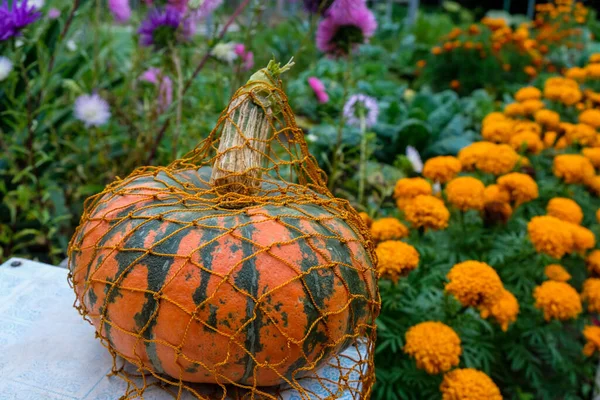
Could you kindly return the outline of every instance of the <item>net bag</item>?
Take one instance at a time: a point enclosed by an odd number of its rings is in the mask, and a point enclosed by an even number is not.
[[[149,385],[160,385],[176,398],[221,399],[332,399],[336,398],[369,399],[374,379],[373,357],[376,319],[380,306],[373,244],[366,226],[347,201],[333,197],[326,187],[326,178],[307,149],[302,131],[298,127],[277,76],[288,68],[272,62],[237,91],[208,138],[187,155],[165,167],[140,167],[127,177],[113,182],[101,193],[86,200],[80,224],[69,245],[69,279],[76,293],[75,308],[96,327],[96,335],[114,358],[113,372],[128,381],[124,399],[142,398]],[[336,372],[319,373],[325,367]],[[129,368],[118,367],[123,359]]]

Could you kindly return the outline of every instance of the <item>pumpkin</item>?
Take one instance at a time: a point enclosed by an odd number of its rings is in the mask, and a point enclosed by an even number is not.
[[[226,157],[211,159],[212,165],[191,166],[189,162],[176,163],[167,168],[143,169],[113,184],[86,204],[86,212],[70,246],[70,276],[81,312],[92,321],[98,334],[112,351],[134,364],[159,376],[167,375],[180,381],[228,384],[250,387],[269,386],[292,381],[310,372],[372,329],[379,302],[372,250],[365,227],[355,211],[317,186],[301,185],[270,178],[247,165],[262,166],[260,158],[245,164],[245,169],[228,175]],[[244,133],[255,138],[266,133],[263,122],[246,126]],[[242,125],[237,117],[225,122],[220,143],[232,140],[226,124]],[[272,108],[261,114],[262,118],[273,118]],[[225,183],[216,185],[215,175]]]

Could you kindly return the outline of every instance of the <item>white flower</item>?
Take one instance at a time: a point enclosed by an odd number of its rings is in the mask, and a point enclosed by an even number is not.
[[[67,49],[73,52],[77,50],[77,45],[75,41],[71,39],[67,41],[66,44]]]
[[[45,5],[45,0],[28,0],[27,2],[28,6],[30,6],[40,9]]]
[[[416,93],[414,90],[410,89],[406,89],[403,94],[403,97],[406,102],[411,103],[414,98],[416,94]]]
[[[406,156],[412,166],[414,171],[418,173],[421,173],[423,169],[423,163],[419,153],[415,148],[411,146],[407,146],[406,149]]]
[[[318,138],[315,134],[310,134],[306,135],[306,140],[309,142],[315,142],[319,139]]]
[[[224,62],[231,64],[238,56],[235,52],[235,43],[231,42],[226,43],[218,43],[213,49],[211,54],[216,58]]]
[[[75,118],[85,123],[86,126],[99,126],[105,124],[109,119],[111,115],[108,103],[97,94],[90,95],[82,95],[77,98],[74,107]]]
[[[11,60],[6,57],[2,56],[0,56],[0,81],[1,81],[5,80],[12,71],[13,67],[13,64]]]

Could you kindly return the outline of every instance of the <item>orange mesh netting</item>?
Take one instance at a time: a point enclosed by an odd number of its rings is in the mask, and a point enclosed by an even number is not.
[[[375,322],[380,306],[373,245],[366,226],[347,201],[334,198],[326,186],[326,178],[309,152],[277,76],[287,68],[271,62],[268,67],[254,74],[246,85],[238,90],[207,139],[186,156],[166,167],[143,167],[109,185],[103,192],[86,200],[83,218],[69,246],[70,280],[76,292],[76,309],[96,327],[97,335],[114,358],[113,372],[128,381],[124,399],[141,398],[150,384],[160,386],[177,398],[189,396],[201,399],[278,399],[283,398],[326,399],[340,398],[369,399],[374,379],[373,354]],[[117,366],[119,360],[125,359],[136,371]]]

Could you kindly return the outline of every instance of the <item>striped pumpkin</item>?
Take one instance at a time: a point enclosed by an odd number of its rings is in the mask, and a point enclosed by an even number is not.
[[[89,210],[71,244],[70,268],[72,281],[81,308],[94,324],[98,333],[112,349],[129,361],[153,372],[192,382],[269,386],[300,377],[304,371],[313,369],[364,333],[364,326],[372,323],[374,305],[377,301],[376,279],[370,255],[361,243],[363,239],[337,214],[325,207],[293,200],[283,205],[266,204],[231,210],[216,207],[205,198],[195,198],[193,193],[206,193],[211,170],[205,167],[201,169],[141,174],[113,186]]]

